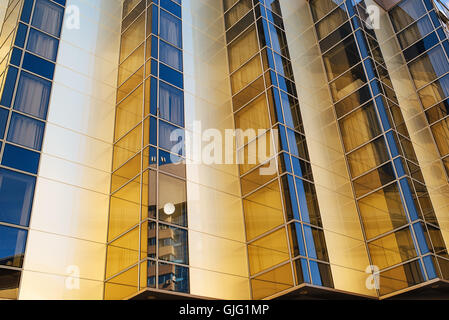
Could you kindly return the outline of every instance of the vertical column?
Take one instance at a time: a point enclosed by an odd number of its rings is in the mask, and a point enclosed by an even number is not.
[[[437,210],[436,216],[429,217],[425,216],[428,230],[438,264],[436,268],[437,275],[444,278],[448,277],[448,269],[447,251],[445,242],[440,232],[440,225],[443,232],[447,233],[447,219],[437,211],[447,212],[447,197],[446,192],[448,177],[449,145],[447,141],[449,129],[448,115],[447,86],[449,79],[449,43],[447,39],[447,25],[441,21],[446,21],[447,7],[439,1],[403,1],[389,12],[389,16],[392,26],[393,34],[397,40],[401,57],[412,81],[411,88],[413,97],[418,95],[417,105],[419,106],[419,111],[424,112],[425,116],[421,121],[414,123],[422,123],[419,127],[425,126],[427,130],[421,130],[422,134],[416,134],[423,138],[430,131],[429,138],[425,140],[429,148],[436,146],[435,158],[439,157],[443,163],[438,163],[438,169],[434,163],[433,171],[441,170],[437,181],[427,174],[423,175],[427,183],[431,183],[434,189],[442,188],[436,192],[441,193],[439,202],[435,206]],[[431,163],[434,153],[428,152],[425,157],[426,161]],[[422,176],[414,176],[418,180],[424,180]],[[438,208],[441,204],[441,200],[445,202],[443,208]],[[432,201],[437,200],[433,196]],[[428,198],[426,202],[431,202]]]
[[[180,0],[144,1],[131,1],[124,1],[123,12],[122,35],[118,81],[113,169],[109,223],[105,298],[124,298],[147,288],[151,288],[184,293],[189,293],[188,245],[184,133],[184,110],[181,5]]]
[[[333,287],[321,219],[301,116],[280,7],[278,1],[224,1],[226,35],[228,48],[231,87],[236,129],[240,129],[236,141],[240,165],[240,170],[253,299],[264,298],[304,283],[311,283],[321,286]]]
[[[65,0],[26,0],[24,1],[10,1],[8,6],[0,40],[1,51],[0,76],[1,81],[0,118],[0,207],[0,235],[2,246],[0,268],[0,297],[16,298],[20,271],[22,267],[36,181],[38,173],[49,102],[65,7]]]

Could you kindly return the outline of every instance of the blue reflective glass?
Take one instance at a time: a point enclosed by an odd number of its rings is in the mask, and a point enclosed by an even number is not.
[[[2,160],[2,164],[9,167],[34,174],[37,174],[38,170],[40,155],[39,153],[28,150],[18,147],[12,145],[6,144],[4,150],[3,158]]]
[[[10,62],[12,64],[18,66],[20,66],[22,54],[23,52],[22,50],[14,47],[12,51]]]
[[[311,258],[317,259],[317,255],[311,227],[307,226],[304,226],[304,231],[305,239],[307,250],[308,256]]]
[[[15,87],[16,79],[17,79],[18,69],[14,67],[10,66],[7,73],[6,80],[3,87],[3,93],[0,101],[0,105],[8,107],[12,106],[11,105],[12,99]]]
[[[428,246],[426,239],[425,233],[422,224],[418,222],[418,223],[413,224],[413,228],[415,232],[416,237],[421,254],[423,255],[430,252],[430,248]]]
[[[404,198],[410,217],[411,221],[414,221],[418,219],[418,213],[416,209],[410,187],[406,178],[404,178],[400,180],[400,184]]]
[[[180,71],[182,71],[183,67],[182,58],[182,51],[170,45],[163,41],[160,41],[160,58],[161,62],[165,63],[174,68]]]
[[[18,27],[15,41],[15,45],[23,48],[25,44],[25,41],[28,28],[27,26],[21,23],[19,23],[19,27]]]
[[[151,114],[156,116],[158,107],[157,106],[157,86],[158,82],[156,78],[151,77],[150,88],[150,112]]]
[[[21,20],[27,23],[29,23],[29,22],[31,15],[33,4],[33,0],[25,0],[23,7],[21,16]]]
[[[0,109],[0,139],[3,139],[6,126],[8,115],[9,114],[8,110],[1,108]]]
[[[306,256],[306,252],[304,242],[301,224],[299,223],[294,223],[290,225],[291,231],[291,238],[292,236],[294,255],[295,257],[299,255],[304,256]]]
[[[32,52],[49,60],[56,61],[57,54],[59,41],[56,39],[32,28],[31,27],[30,31],[27,44],[27,50]]]
[[[46,119],[51,89],[51,82],[23,71],[20,75],[14,106],[15,109],[42,119]]]
[[[24,255],[27,236],[27,231],[15,228],[3,226],[0,225],[0,265],[21,268],[23,263],[23,259]]]
[[[386,108],[384,102],[384,101],[381,96],[378,96],[375,100],[377,109],[381,119],[381,121],[384,131],[388,131],[391,127],[390,122],[388,116],[386,112]]]
[[[184,149],[184,140],[185,134],[184,130],[169,124],[163,121],[159,121],[159,147],[163,148],[175,154],[183,155]]]
[[[28,226],[33,201],[36,177],[35,177],[4,169],[0,169],[0,221],[7,223],[24,226]]]
[[[435,268],[434,262],[432,258],[432,256],[427,256],[423,258],[424,265],[427,272],[427,277],[428,275],[429,280],[436,278],[437,278],[437,274]]]
[[[403,51],[404,56],[408,63],[408,61],[410,61],[416,57],[420,55],[437,44],[439,40],[436,33],[434,32],[427,36],[410,47]]]
[[[160,78],[163,80],[180,88],[183,88],[183,74],[171,68],[164,65],[160,64]]]
[[[170,0],[161,0],[160,3],[161,7],[165,9],[180,18],[181,18],[181,7],[172,1]]]
[[[160,117],[163,119],[178,125],[180,126],[184,126],[184,102],[183,91],[179,90],[174,87],[160,81],[159,103],[159,107]]]
[[[12,115],[7,137],[7,140],[16,144],[20,145],[36,150],[40,151],[42,146],[43,135],[44,133],[45,123],[22,115],[14,112]]]
[[[182,47],[182,25],[181,20],[161,9],[160,16],[160,37],[170,43],[180,48]]]
[[[150,144],[157,146],[157,122],[156,118],[152,117],[150,119]]]
[[[158,285],[159,289],[180,292],[185,293],[189,293],[189,272],[188,268],[175,265],[171,265],[162,263],[160,263],[158,268],[159,272],[158,281]]]
[[[25,69],[41,76],[49,79],[53,79],[54,75],[54,71],[55,67],[54,63],[48,61],[29,53],[25,53],[22,66]]]
[[[36,0],[33,16],[32,22],[32,26],[33,26],[45,32],[54,36],[59,37],[61,31],[62,23],[64,12],[64,8],[55,4],[50,1],[46,0]]]

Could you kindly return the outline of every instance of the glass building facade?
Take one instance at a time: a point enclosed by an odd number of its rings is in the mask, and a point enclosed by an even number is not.
[[[449,113],[449,2],[440,0],[41,0],[9,0],[0,5],[0,275],[0,299],[150,299],[177,296],[214,299],[393,298],[429,287],[437,288],[449,279]],[[232,161],[204,161],[210,154]]]

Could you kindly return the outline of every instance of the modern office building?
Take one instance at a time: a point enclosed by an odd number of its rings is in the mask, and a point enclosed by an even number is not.
[[[177,298],[208,299],[346,299],[449,298],[449,99],[449,3],[445,0],[0,0],[0,275],[0,299],[158,299]]]

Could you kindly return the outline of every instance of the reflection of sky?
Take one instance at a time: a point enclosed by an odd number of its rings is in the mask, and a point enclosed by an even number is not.
[[[26,231],[8,227],[0,226],[0,259],[1,259],[13,256],[17,254],[24,253],[26,237]]]

